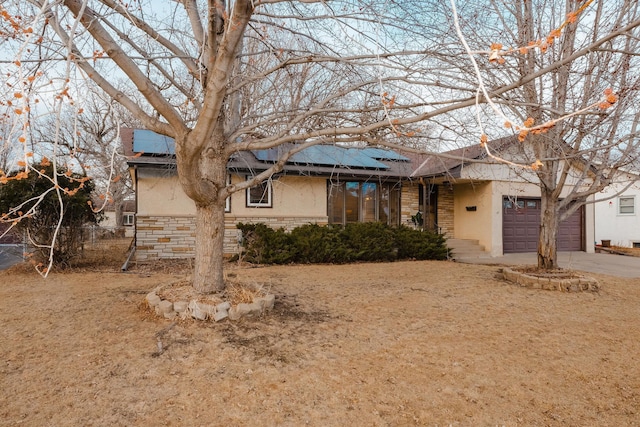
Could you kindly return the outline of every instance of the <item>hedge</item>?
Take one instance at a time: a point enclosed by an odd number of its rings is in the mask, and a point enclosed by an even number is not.
[[[248,262],[257,264],[318,263],[332,263],[339,264],[366,261],[370,262],[412,259],[423,260],[445,260],[448,253],[444,236],[433,232],[417,230],[406,226],[392,227],[382,223],[355,223],[344,226],[336,225],[320,226],[316,224],[310,224],[298,227],[288,233],[283,229],[273,229],[263,223],[251,224],[238,223],[237,227],[243,234],[243,246],[242,259]]]

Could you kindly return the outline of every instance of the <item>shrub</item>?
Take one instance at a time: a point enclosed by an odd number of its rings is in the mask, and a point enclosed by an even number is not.
[[[296,255],[296,262],[303,263],[340,263],[346,257],[345,248],[340,235],[342,227],[330,226],[320,226],[316,224],[308,224],[295,228],[291,233]]]
[[[446,259],[447,251],[444,237],[438,234],[412,229],[405,226],[391,227],[382,223],[359,223],[349,224],[343,227],[335,225],[323,226],[311,224],[298,227],[288,234],[283,229],[275,230],[264,224],[241,224],[237,226],[243,233],[243,257],[247,262],[267,264],[304,263],[345,263],[363,261],[390,261],[398,259],[433,259],[437,260]]]
[[[101,214],[94,213],[89,203],[94,186],[93,182],[83,174],[74,173],[63,168],[54,169],[53,164],[46,159],[39,163],[33,164],[27,173],[21,170],[10,173],[0,181],[0,222],[16,222],[17,231],[27,231],[34,250],[34,260],[45,264],[49,257],[49,247],[53,244],[53,265],[59,267],[68,267],[71,260],[78,256],[82,249],[82,226],[96,224],[101,220]],[[59,198],[53,180],[55,174],[60,192]],[[61,220],[61,202],[63,207]]]
[[[416,230],[405,226],[401,226],[395,229],[395,239],[398,249],[398,259],[409,259],[411,258],[419,260],[442,260],[447,259],[447,252],[446,241],[443,235],[432,232]]]
[[[393,234],[393,229],[388,225],[381,223],[369,222],[371,223],[357,223],[347,224],[342,231],[344,243],[349,247],[353,259],[345,260],[345,262],[364,261],[390,261],[396,259],[395,240]]]
[[[236,227],[243,232],[243,245],[246,249],[243,253],[245,260],[252,263],[271,264],[284,264],[294,262],[295,253],[291,235],[287,233],[282,229],[275,230],[262,223],[254,224],[247,224],[239,223]]]

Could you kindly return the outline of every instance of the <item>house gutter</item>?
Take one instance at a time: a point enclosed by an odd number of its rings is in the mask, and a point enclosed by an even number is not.
[[[138,202],[138,194],[137,189],[138,169],[137,165],[133,165],[133,176],[135,195],[135,201],[134,224],[134,234],[129,253],[126,260],[122,266],[120,271],[125,272],[128,268],[129,263],[135,253],[136,248],[137,236],[137,224]]]

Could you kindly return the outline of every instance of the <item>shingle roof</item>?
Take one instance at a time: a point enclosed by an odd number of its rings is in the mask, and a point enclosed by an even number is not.
[[[367,147],[361,148],[324,144],[309,147],[293,155],[286,164],[282,173],[305,175],[358,176],[389,178],[408,178],[415,168],[425,158],[383,148]],[[147,130],[131,129],[121,129],[121,137],[125,155],[129,157],[128,164],[142,166],[175,166],[175,161],[173,140],[166,137]],[[265,150],[242,151],[235,154],[228,163],[228,168],[237,172],[253,172],[267,169],[280,158],[282,154],[289,151],[296,144],[286,144],[281,146]]]
[[[430,177],[446,175],[458,177],[463,166],[471,160],[480,160],[487,157],[486,150],[479,144],[460,148],[435,155],[420,154],[384,148],[366,147],[359,148],[325,144],[310,147],[292,156],[284,167],[283,174],[338,176],[394,178]],[[125,155],[129,157],[129,165],[163,167],[175,167],[175,150],[172,139],[147,130],[123,128],[121,134]],[[286,144],[269,149],[237,152],[229,161],[228,168],[238,173],[252,173],[265,170],[278,160],[282,154],[289,151],[296,144]],[[511,136],[491,141],[492,150],[500,150],[515,142],[516,138]]]
[[[487,155],[485,148],[480,144],[476,144],[444,152],[438,156],[433,155],[428,157],[413,171],[412,176],[419,177],[426,177],[437,176],[447,174],[456,177],[463,165],[467,164],[469,160],[478,160],[485,159]],[[516,141],[515,137],[511,136],[495,140],[490,143],[493,150],[500,150]]]

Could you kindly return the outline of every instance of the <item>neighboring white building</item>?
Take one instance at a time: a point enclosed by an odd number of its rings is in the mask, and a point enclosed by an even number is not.
[[[599,245],[604,240],[609,240],[612,246],[631,247],[640,247],[640,176],[628,173],[622,176],[613,184],[597,195],[595,206],[595,243]]]
[[[135,200],[125,200],[122,209],[122,221],[125,237],[133,237],[135,231],[134,227],[135,225]],[[102,212],[103,216],[103,220],[99,224],[100,227],[105,229],[114,231],[117,227],[117,222],[115,209],[113,203],[109,203]]]

